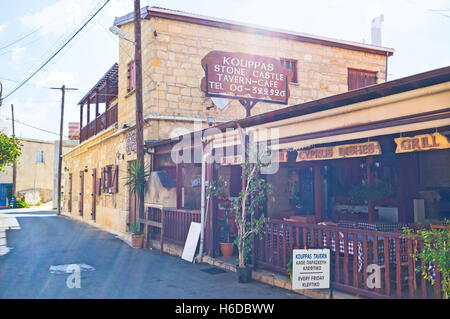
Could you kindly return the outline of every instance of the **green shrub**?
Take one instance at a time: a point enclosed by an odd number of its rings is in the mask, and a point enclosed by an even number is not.
[[[19,200],[15,202],[14,207],[15,208],[28,208],[30,207],[25,201]]]

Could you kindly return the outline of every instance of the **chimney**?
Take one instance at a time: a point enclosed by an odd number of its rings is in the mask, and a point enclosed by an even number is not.
[[[373,19],[372,18],[371,29],[371,44],[375,45],[380,46],[382,45],[381,32],[381,25],[384,20],[384,16],[383,14],[379,16]]]
[[[68,126],[69,130],[68,135],[69,140],[79,140],[80,138],[80,124],[77,122],[69,122]]]

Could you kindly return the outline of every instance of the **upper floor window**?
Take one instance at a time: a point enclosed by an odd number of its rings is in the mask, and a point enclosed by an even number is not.
[[[377,83],[377,73],[375,72],[363,70],[353,69],[348,68],[348,91],[353,90],[372,85]]]
[[[281,58],[283,59],[280,59],[281,64],[289,70],[289,73],[291,77],[290,83],[298,83],[297,72],[297,60],[289,59]]]
[[[36,162],[40,163],[44,163],[44,151],[37,151],[37,153]]]
[[[135,62],[134,60],[129,63],[128,62],[127,69],[128,89],[128,92],[135,90],[136,86],[135,66]]]

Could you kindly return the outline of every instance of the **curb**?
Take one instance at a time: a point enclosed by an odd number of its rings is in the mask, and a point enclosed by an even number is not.
[[[329,289],[314,290],[310,289],[298,290],[293,290],[290,280],[285,276],[264,270],[252,271],[252,279],[269,285],[289,290],[298,294],[315,299],[330,299],[329,293]],[[236,267],[229,263],[207,256],[203,256],[202,261],[203,262],[231,272],[236,272]],[[182,249],[177,246],[165,243],[164,246],[164,253],[181,257],[182,253]],[[333,289],[333,299],[361,299],[360,297],[344,293]],[[151,240],[149,249],[155,249],[159,250],[160,246],[159,241]],[[198,262],[198,256],[196,256],[194,262],[194,263]]]
[[[252,272],[252,279],[269,285],[289,290],[298,294],[315,299],[329,299],[329,289],[315,290],[293,290],[290,280],[285,276],[264,270],[257,270]],[[61,216],[85,223],[104,231],[108,232],[114,235],[119,239],[123,241],[131,247],[131,234],[119,232],[104,226],[98,224],[90,220],[83,219],[81,216],[77,216],[66,212],[61,212]],[[203,262],[231,272],[236,272],[236,267],[229,263],[207,256],[203,256],[202,261]],[[180,257],[182,256],[182,249],[178,246],[167,243],[164,243],[164,253]],[[361,297],[344,293],[333,289],[333,299],[362,299]],[[160,250],[160,244],[158,240],[150,240],[148,250]],[[198,263],[198,255],[194,258],[194,263]]]

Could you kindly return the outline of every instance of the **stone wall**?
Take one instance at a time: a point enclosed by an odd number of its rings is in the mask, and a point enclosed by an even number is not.
[[[72,214],[78,216],[79,212],[81,183],[80,172],[87,169],[84,175],[83,219],[91,220],[92,204],[93,179],[92,174],[94,167],[97,172],[97,181],[101,176],[101,169],[108,165],[119,165],[118,188],[118,193],[112,194],[102,194],[96,197],[96,222],[112,229],[123,232],[127,231],[128,203],[128,189],[125,185],[126,181],[128,161],[133,158],[122,158],[122,155],[126,153],[125,148],[125,144],[126,132],[121,132],[117,133],[118,129],[112,128],[101,133],[92,139],[84,143],[65,155],[65,161],[69,170],[67,173],[67,177],[72,173]],[[70,212],[68,205],[69,197],[69,178],[65,178],[65,183],[64,204],[63,208],[65,212]]]
[[[363,69],[377,72],[378,82],[383,82],[385,78],[385,56],[272,37],[229,30],[158,18],[150,20],[142,20],[143,87],[144,119],[144,140],[157,140],[167,138],[182,128],[191,131],[206,127],[206,117],[215,117],[216,123],[244,117],[245,111],[238,101],[233,100],[225,111],[220,111],[215,108],[205,110],[213,104],[210,98],[206,98],[200,88],[201,79],[204,75],[200,60],[210,51],[219,50],[241,52],[277,58],[298,59],[298,84],[290,84],[290,105],[296,104],[347,91],[347,68]],[[87,167],[88,173],[85,173],[84,219],[91,220],[92,195],[92,169],[96,167],[99,178],[102,167],[112,164],[119,165],[119,192],[113,195],[103,194],[97,197],[97,223],[122,232],[127,230],[128,214],[128,191],[124,184],[128,163],[136,158],[136,153],[126,155],[126,132],[124,124],[132,128],[135,124],[135,91],[128,92],[127,68],[129,63],[134,60],[134,47],[129,41],[119,40],[118,124],[116,128],[107,130],[76,148],[64,157],[72,177],[72,214],[78,215],[80,182],[79,173]],[[281,108],[280,104],[257,103],[252,111],[253,115]],[[129,40],[134,38],[133,23],[120,26]],[[68,178],[66,181],[64,200],[64,210],[68,211]],[[157,37],[152,34],[156,29]],[[117,154],[125,156],[119,158]]]
[[[230,30],[159,18],[154,18],[150,20],[142,20],[143,86],[144,116],[151,114],[158,116],[171,116],[175,118],[170,123],[187,127],[192,127],[178,118],[189,117],[204,119],[213,117],[218,121],[245,117],[245,111],[238,101],[234,100],[225,111],[220,111],[216,108],[209,110],[205,108],[212,105],[211,99],[204,96],[200,86],[204,71],[201,66],[201,60],[209,51],[218,50],[241,52],[279,58],[298,59],[298,84],[290,83],[289,105],[300,103],[347,91],[347,68],[354,68],[377,72],[377,83],[385,82],[386,56],[339,48]],[[127,66],[134,58],[134,46],[126,41],[120,39],[119,70],[119,125],[132,123],[135,119],[135,97],[133,92],[127,94]],[[147,121],[148,132],[146,138],[151,139],[161,139],[169,137],[167,129],[161,130],[167,123],[158,123],[157,119]],[[259,102],[252,110],[252,115],[278,109],[284,105]],[[128,38],[134,38],[133,23],[120,26]],[[157,36],[152,35],[156,29]]]

